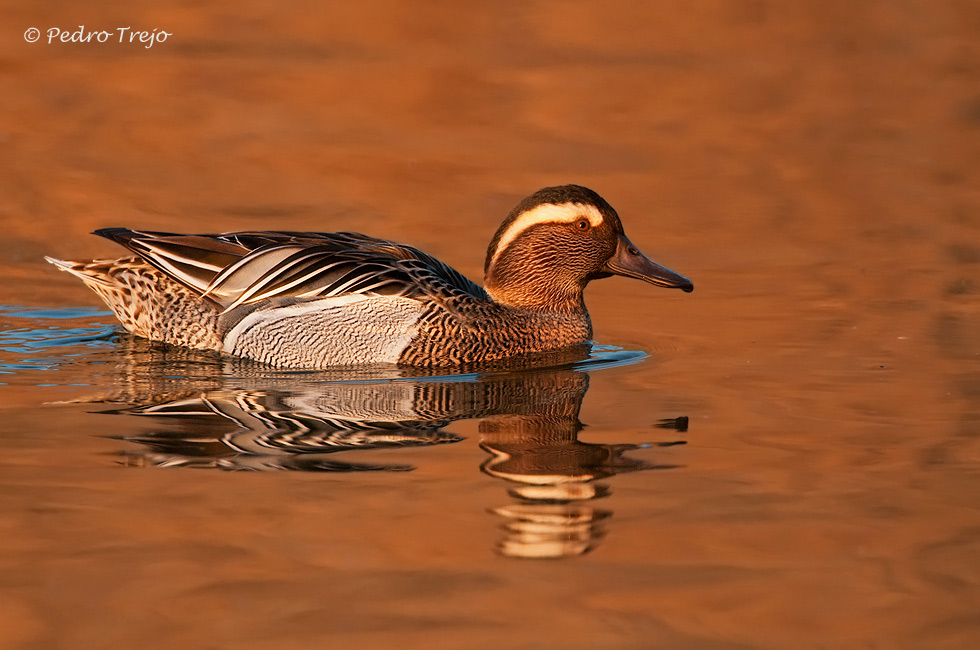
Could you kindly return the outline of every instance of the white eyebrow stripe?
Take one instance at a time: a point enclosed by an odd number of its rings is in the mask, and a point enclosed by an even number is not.
[[[603,216],[595,206],[577,203],[565,203],[560,205],[550,204],[541,204],[530,210],[521,214],[502,235],[499,241],[491,259],[491,267],[501,253],[523,232],[533,226],[546,223],[571,223],[583,217],[588,219],[592,227],[597,227],[603,223]]]

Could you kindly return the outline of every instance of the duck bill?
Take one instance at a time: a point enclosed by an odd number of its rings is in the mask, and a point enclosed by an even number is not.
[[[639,279],[655,285],[670,288],[678,288],[685,292],[693,292],[693,283],[685,277],[650,260],[633,245],[625,235],[619,235],[617,249],[606,265],[604,270],[609,273],[622,276]]]

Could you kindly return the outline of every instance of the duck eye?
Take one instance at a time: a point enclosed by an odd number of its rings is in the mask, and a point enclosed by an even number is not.
[[[587,231],[590,227],[590,222],[586,218],[582,218],[574,222],[577,228],[582,231]]]

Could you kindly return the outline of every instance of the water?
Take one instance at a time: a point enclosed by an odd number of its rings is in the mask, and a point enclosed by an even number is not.
[[[51,11],[48,3],[5,3],[12,34],[76,21],[91,29],[138,25],[175,34],[147,51],[109,43],[44,44],[7,39],[0,93],[0,554],[0,648],[491,648],[972,648],[980,637],[980,224],[977,9],[956,0],[919,4],[723,1],[707,4],[538,2],[488,9],[462,3],[411,5],[382,0],[355,5],[194,7],[162,2],[147,8],[89,3],[82,18]],[[412,244],[479,280],[486,244],[513,204],[540,187],[569,181],[593,187],[617,208],[630,240],[653,259],[694,280],[692,295],[616,278],[597,281],[585,292],[598,343],[589,355],[462,373],[285,373],[149,344],[120,332],[92,292],[42,260],[117,257],[122,249],[88,233],[111,225],[185,233],[242,229],[355,230]]]
[[[211,510],[213,533],[224,516],[263,516],[301,526],[307,516],[340,524],[324,547],[302,551],[339,562],[344,571],[368,570],[400,547],[432,544],[435,558],[466,549],[483,557],[530,561],[571,559],[597,549],[615,523],[612,481],[623,473],[678,469],[675,447],[686,443],[687,417],[667,418],[593,442],[578,439],[583,426],[578,417],[592,375],[652,362],[647,354],[603,345],[459,374],[386,368],[308,372],[277,371],[246,362],[156,345],[121,332],[106,312],[82,308],[38,309],[5,305],[0,312],[0,365],[16,393],[38,401],[12,413],[44,424],[50,434],[42,444],[31,444],[39,429],[4,438],[13,448],[6,491],[31,544],[96,544],[82,556],[149,551],[103,537],[119,513],[96,494],[125,500],[123,511],[151,519],[133,527],[164,526],[170,517],[198,519]],[[296,480],[217,484],[184,473],[190,468],[245,472],[296,472]],[[45,540],[43,520],[52,514],[64,536]],[[222,545],[199,549],[208,565],[229,550]],[[203,509],[181,515],[173,511],[189,499],[203,499]],[[173,471],[172,484],[161,493],[159,479],[150,469]],[[451,588],[456,576],[430,577],[436,589]],[[22,469],[35,464],[51,474],[26,476]],[[480,422],[455,434],[453,427],[466,419]],[[183,538],[178,555],[202,543]],[[390,525],[394,529],[378,538],[367,531]],[[132,470],[133,476],[106,474],[120,468]],[[72,582],[71,572],[47,579]],[[325,477],[313,484],[299,474]],[[395,531],[408,524],[411,539]],[[482,549],[470,548],[476,533]]]
[[[124,433],[107,436],[120,441],[113,462],[128,467],[206,468],[233,471],[287,470],[320,473],[399,472],[418,470],[419,465],[396,461],[399,450],[461,442],[466,438],[444,430],[456,421],[480,419],[479,446],[487,456],[471,468],[506,482],[513,500],[490,510],[506,520],[495,551],[508,557],[555,558],[585,554],[601,541],[610,512],[589,503],[610,494],[604,480],[622,472],[675,467],[628,456],[628,451],[681,444],[685,441],[603,444],[580,442],[578,414],[589,383],[589,373],[644,362],[647,354],[594,344],[589,350],[551,354],[457,374],[386,367],[313,372],[279,371],[247,362],[156,345],[122,332],[120,327],[91,320],[109,313],[84,308],[36,309],[8,306],[0,309],[0,369],[24,389],[47,389],[60,400],[42,405],[50,409],[70,408],[81,431],[103,430],[100,414],[129,416],[117,425]],[[657,422],[659,428],[687,431],[686,417]],[[428,454],[414,462],[428,465]],[[104,465],[106,458],[88,461]]]

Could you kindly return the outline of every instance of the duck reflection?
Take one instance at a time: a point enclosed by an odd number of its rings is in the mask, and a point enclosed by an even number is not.
[[[371,413],[364,403],[358,411],[338,412],[336,399],[353,392],[353,397],[370,397],[369,391],[332,390],[338,385],[326,385],[323,392],[293,392],[278,390],[212,390],[192,398],[110,412],[153,418],[170,426],[123,438],[144,446],[140,451],[122,453],[127,465],[179,466],[231,470],[265,470],[270,469],[347,472],[360,471],[406,471],[414,468],[407,465],[371,464],[336,460],[331,454],[342,451],[430,445],[458,442],[460,437],[438,430],[446,423],[411,419],[385,420],[383,414]]]
[[[481,466],[482,472],[512,483],[507,493],[519,502],[493,508],[491,512],[503,518],[505,535],[496,548],[502,555],[524,558],[555,558],[582,554],[589,551],[605,535],[604,522],[612,513],[589,503],[610,494],[609,486],[597,481],[620,473],[648,469],[670,469],[672,465],[656,465],[622,455],[640,446],[631,444],[596,444],[579,441],[578,434],[583,426],[578,419],[578,409],[587,385],[587,377],[581,375],[579,398],[565,402],[568,413],[556,413],[496,416],[480,422],[481,447],[492,455]],[[658,426],[686,431],[686,418],[661,421]],[[684,441],[670,441],[659,445],[674,445]]]
[[[511,502],[489,510],[502,519],[503,538],[495,548],[503,556],[527,558],[564,557],[586,553],[602,539],[611,511],[594,505],[611,492],[602,480],[624,472],[669,468],[624,455],[638,445],[585,443],[579,440],[579,411],[590,380],[586,370],[636,362],[645,355],[607,348],[585,349],[527,359],[522,370],[504,366],[472,368],[460,374],[422,376],[391,367],[311,373],[280,373],[215,358],[197,359],[175,376],[173,353],[165,355],[169,375],[154,371],[155,351],[151,346],[131,355],[140,360],[128,369],[127,394],[116,399],[137,405],[106,412],[136,416],[154,423],[123,439],[139,447],[122,453],[123,463],[133,466],[177,466],[231,470],[285,470],[335,472],[412,470],[410,465],[347,461],[337,452],[458,443],[463,438],[441,430],[456,420],[480,418],[480,447],[489,454],[480,468],[486,474],[507,483]],[[661,422],[659,426],[686,431],[686,418]],[[193,392],[176,397],[174,388],[181,384]]]

